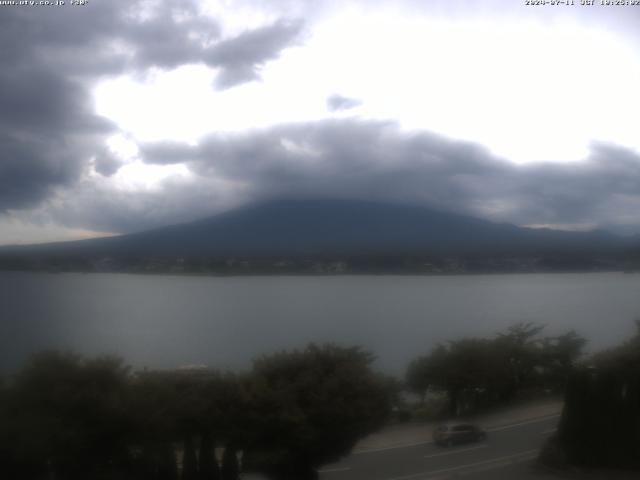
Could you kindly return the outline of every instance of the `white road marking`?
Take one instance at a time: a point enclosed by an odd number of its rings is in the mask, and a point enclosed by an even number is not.
[[[424,456],[424,458],[430,458],[443,456],[450,455],[463,452],[480,449],[482,448],[486,448],[488,447],[487,443],[482,445],[477,446],[461,449],[456,449],[442,453],[435,454],[429,455]]]
[[[518,463],[510,460],[520,456],[519,461],[527,461],[533,453],[533,459],[538,452],[538,449],[533,449],[519,453],[472,463],[453,467],[429,471],[425,471],[413,474],[385,479],[388,480],[407,480],[421,477],[424,478],[434,475],[462,470],[475,467],[488,466],[491,464],[495,464],[499,466],[510,463]]]
[[[545,417],[513,424],[503,426],[494,428],[488,429],[489,432],[493,432],[498,431],[514,428],[525,425],[546,421],[560,416],[560,414],[553,414]]]
[[[351,467],[344,467],[340,468],[331,468],[318,470],[318,473],[329,473],[342,472],[351,470]]]
[[[412,443],[407,443],[398,445],[394,445],[390,446],[364,450],[358,451],[353,452],[352,455],[358,455],[362,454],[373,453],[390,450],[405,448],[413,447],[415,446],[432,444],[435,442],[431,441],[424,441]]]

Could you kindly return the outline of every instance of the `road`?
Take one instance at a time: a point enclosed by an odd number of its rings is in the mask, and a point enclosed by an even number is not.
[[[558,414],[525,421],[488,430],[488,437],[486,441],[450,447],[438,447],[428,438],[424,443],[405,447],[385,448],[351,455],[338,463],[327,466],[320,470],[320,480],[429,480],[464,477],[473,480],[503,478],[507,479],[538,478],[532,471],[532,464],[546,438],[555,430],[559,418]]]

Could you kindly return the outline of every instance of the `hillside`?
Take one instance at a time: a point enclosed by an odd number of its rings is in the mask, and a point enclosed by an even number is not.
[[[623,242],[620,238],[603,231],[577,232],[523,228],[508,224],[501,224],[423,207],[348,200],[323,200],[279,200],[245,207],[198,221],[122,236],[30,246],[4,247],[0,253],[76,255],[131,256],[243,256],[251,257],[272,256],[409,254],[521,254],[610,251],[621,246]]]

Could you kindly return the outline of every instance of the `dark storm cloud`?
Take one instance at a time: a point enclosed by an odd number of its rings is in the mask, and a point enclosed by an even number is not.
[[[548,165],[534,165],[522,168],[522,174],[528,182],[517,182],[518,178],[513,178],[511,190],[513,198],[519,198],[523,213],[529,217],[552,223],[575,222],[618,223],[616,219],[635,218],[634,223],[640,223],[640,214],[636,214],[637,202],[640,198],[640,156],[632,151],[615,145],[600,143],[594,143],[591,148],[591,153],[586,161],[576,164]],[[626,204],[618,202],[622,198],[629,200]]]
[[[327,97],[327,106],[328,110],[332,112],[342,110],[347,110],[359,106],[362,102],[357,99],[346,97],[339,95],[335,94]]]
[[[85,8],[49,8],[44,11],[28,8],[3,8],[3,17],[0,21],[0,38],[17,44],[20,48],[6,49],[0,55],[3,62],[13,66],[26,63],[37,63],[60,67],[61,62],[68,71],[62,73],[73,75],[79,72],[85,74],[119,74],[124,68],[171,67],[197,60],[204,47],[202,43],[220,37],[220,28],[215,20],[199,16],[196,0],[169,0],[160,4],[151,2],[119,0],[112,0],[108,2],[95,2]]]
[[[327,120],[321,122],[284,125],[257,132],[235,135],[214,135],[205,140],[196,151],[196,159],[190,163],[191,170],[203,176],[214,175],[253,186],[254,194],[262,196],[299,195],[374,198],[426,203],[452,209],[467,209],[468,192],[466,186],[458,183],[456,178],[463,175],[482,176],[500,173],[508,164],[492,157],[483,147],[466,142],[450,140],[428,132],[403,132],[392,122],[345,120],[341,121]]]
[[[197,0],[165,0],[141,15],[135,13],[142,2],[111,0],[80,8],[1,8],[0,23],[0,211],[33,207],[55,194],[56,202],[48,207],[53,218],[66,225],[108,231],[125,232],[179,222],[220,211],[240,203],[272,196],[297,195],[373,198],[423,204],[521,224],[572,223],[640,224],[640,160],[634,152],[611,145],[593,144],[590,156],[580,163],[517,166],[495,157],[480,145],[453,140],[427,132],[406,132],[390,122],[335,120],[285,125],[237,134],[212,134],[195,147],[170,142],[142,146],[141,153],[147,162],[161,164],[186,163],[194,174],[193,178],[169,179],[156,188],[140,191],[115,190],[83,175],[92,164],[104,177],[115,174],[121,162],[104,147],[105,137],[118,129],[94,114],[89,90],[97,79],[128,73],[145,73],[150,67],[173,68],[186,63],[203,63],[218,69],[217,88],[227,88],[258,78],[263,65],[300,40],[304,25],[299,21],[280,21],[228,38],[217,20],[199,15]],[[504,2],[406,2],[419,11],[450,18],[503,13],[523,15],[523,5],[504,9]],[[560,9],[602,24],[606,28],[624,28],[631,32],[639,17],[635,9],[577,9]],[[251,2],[286,18],[303,18],[310,7],[317,14],[332,2],[256,1]],[[354,98],[329,98],[327,107],[337,109],[353,106]],[[528,9],[525,15],[549,15],[558,9]]]
[[[241,195],[247,200],[276,196],[323,196],[377,199],[423,204],[492,219],[520,224],[609,224],[640,223],[640,215],[636,214],[640,198],[640,157],[630,150],[607,144],[593,144],[590,156],[582,161],[568,164],[541,164],[515,165],[494,156],[486,149],[476,144],[454,140],[424,131],[406,132],[393,123],[349,119],[285,125],[241,134],[210,135],[197,147],[172,144],[147,145],[143,149],[145,160],[150,163],[181,162],[189,158],[188,167],[202,179],[213,178],[246,187]]]
[[[52,8],[44,9],[3,7],[0,21],[0,89],[0,211],[33,207],[48,197],[59,187],[68,187],[78,180],[91,158],[101,153],[96,159],[96,166],[102,173],[113,173],[115,166],[114,159],[105,157],[104,142],[106,136],[117,131],[116,127],[105,119],[95,115],[89,90],[94,74],[119,73],[124,67],[124,61],[116,61],[107,50],[108,44],[120,35],[130,39],[137,39],[145,32],[129,28],[128,3],[115,1],[84,8]],[[168,25],[165,19],[160,19],[156,29]],[[141,48],[144,55],[149,57],[148,49]],[[183,32],[177,38],[181,38],[187,34]],[[173,32],[179,32],[174,25]]]
[[[82,84],[67,79],[45,68],[35,65],[22,65],[18,67],[0,70],[0,212],[10,209],[32,207],[49,195],[53,187],[68,185],[79,177],[85,160],[91,153],[90,143],[115,129],[109,121],[91,114],[88,93]]]
[[[220,69],[219,84],[225,88],[256,78],[260,67],[267,61],[276,57],[300,31],[302,24],[279,22],[263,28],[245,32],[234,38],[222,39],[220,25],[213,19],[200,15],[197,0],[170,0],[162,2],[133,2],[126,0],[111,0],[107,2],[93,2],[85,7],[19,8],[3,7],[0,16],[0,181],[0,210],[30,208],[49,197],[58,188],[68,188],[78,180],[93,159],[96,171],[106,176],[113,175],[121,162],[104,148],[106,136],[117,132],[116,126],[95,114],[90,89],[99,78],[126,73],[143,73],[150,67],[171,68],[190,63],[206,63]]]
[[[109,149],[105,147],[96,153],[94,160],[94,167],[95,171],[106,177],[114,175],[124,163],[114,155]]]
[[[301,21],[290,22],[278,21],[272,25],[244,32],[236,37],[221,42],[212,47],[210,51],[205,54],[206,63],[211,66],[220,67],[221,71],[216,81],[216,86],[221,89],[228,88],[232,86],[259,78],[259,70],[266,61],[276,59],[281,51],[292,44],[299,37],[303,25]]]
[[[57,142],[52,142],[37,140],[23,142],[14,136],[0,132],[0,212],[4,212],[8,208],[32,207],[50,194],[50,189],[53,185],[66,184],[76,177],[77,161],[70,152]],[[49,155],[58,159],[50,160]]]
[[[113,128],[111,122],[92,113],[89,93],[84,85],[77,81],[71,80],[52,70],[38,65],[24,65],[0,70],[0,125],[4,131],[14,131],[27,141],[29,132],[36,133],[40,136],[53,136],[64,131],[76,134],[89,134],[105,132]]]
[[[183,143],[170,141],[163,141],[150,144],[143,144],[141,147],[141,156],[150,160],[149,163],[164,165],[168,164],[183,163],[194,159],[197,154],[197,150]]]
[[[150,67],[171,68],[190,63],[204,63],[221,69],[223,77],[237,76],[239,81],[248,81],[235,72],[249,70],[254,73],[250,79],[257,78],[257,70],[266,62],[277,58],[280,52],[295,41],[302,29],[302,22],[281,20],[267,26],[246,31],[234,37],[222,38],[221,27],[215,19],[200,14],[197,0],[174,0],[162,2],[133,2],[126,0],[113,0],[109,2],[97,2],[86,8],[51,8],[42,13],[35,13],[33,8],[4,8],[0,23],[0,38],[4,45],[16,44],[20,48],[5,48],[0,51],[1,64],[13,67],[23,64],[35,64],[54,66],[63,73],[69,75],[94,75],[117,74],[134,69],[145,69]]]

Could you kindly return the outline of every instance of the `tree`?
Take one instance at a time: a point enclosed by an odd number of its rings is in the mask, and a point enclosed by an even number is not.
[[[238,480],[239,476],[239,466],[237,456],[237,452],[235,448],[231,443],[225,446],[222,460],[221,475],[221,480]]]
[[[522,322],[509,327],[506,333],[500,333],[497,338],[495,346],[503,356],[504,365],[511,373],[504,392],[504,400],[509,400],[531,381],[534,376],[536,367],[540,365],[541,359],[540,341],[537,337],[545,327],[531,322]]]
[[[70,353],[46,352],[34,356],[17,376],[14,384],[10,410],[15,431],[12,448],[25,465],[29,465],[36,470],[45,470],[59,478],[77,479],[110,474],[127,469],[131,461],[127,442],[130,427],[126,410],[126,399],[129,370],[118,358],[104,357],[88,360]]]
[[[202,436],[198,460],[199,480],[220,480],[220,472],[215,455],[214,448],[215,444],[210,433],[204,432]]]
[[[138,373],[131,383],[128,406],[128,411],[134,426],[130,439],[130,443],[141,451],[139,462],[145,478],[175,480],[177,477],[177,470],[174,443],[180,436],[179,424],[177,420],[179,404],[177,398],[178,394],[174,372],[145,371]]]
[[[589,361],[575,369],[570,374],[565,396],[565,403],[557,434],[546,448],[547,458],[551,457],[548,452],[554,453],[553,457],[565,460],[572,464],[585,465],[597,467],[632,468],[640,470],[640,322],[637,322],[638,329],[636,335],[626,342],[619,346],[594,355]]]
[[[591,358],[591,363],[599,368],[603,368],[619,370],[620,372],[631,373],[640,371],[640,319],[635,319],[636,331],[635,335],[621,345],[598,353]]]
[[[202,393],[204,402],[199,426],[200,432],[203,437],[207,435],[212,436],[224,444],[230,443],[241,448],[247,443],[252,435],[247,420],[247,411],[250,407],[248,396],[246,375],[228,373],[222,374],[218,372],[212,372],[207,378],[203,386]]]
[[[31,447],[30,438],[24,436],[24,422],[20,420],[23,415],[19,415],[19,403],[15,397],[15,390],[7,383],[1,382],[0,387],[0,467],[5,475],[9,478],[18,478],[28,480],[41,478],[47,474],[45,461],[39,459]]]
[[[251,381],[252,405],[249,410],[253,416],[253,429],[257,434],[251,448],[267,454],[270,469],[278,478],[302,480],[317,477],[316,468],[323,464],[337,460],[349,452],[358,439],[378,429],[388,416],[390,408],[390,397],[385,380],[371,370],[372,355],[357,348],[345,348],[332,345],[319,346],[312,344],[302,351],[283,352],[261,358],[254,362],[253,377]]]
[[[501,368],[501,363],[491,341],[483,339],[468,338],[450,342],[447,348],[436,349],[433,359],[434,381],[448,392],[450,406],[449,410],[451,415],[458,415],[466,411],[475,409],[481,401],[481,397],[492,399],[500,388],[501,379],[505,378]]]
[[[581,354],[585,340],[572,331],[557,337],[539,338],[544,327],[533,323],[519,323],[493,338],[464,338],[436,346],[430,353],[411,362],[406,373],[407,384],[412,391],[423,395],[427,388],[439,388],[447,393],[449,400],[449,413],[455,415],[478,408],[508,402],[524,391],[541,387],[561,389],[572,367]]]
[[[187,435],[184,442],[183,468],[182,473],[182,480],[198,480],[198,465],[194,442],[193,441],[193,437],[191,435]]]
[[[422,388],[426,386],[446,391],[449,399],[449,413],[456,416],[466,410],[475,408],[480,401],[493,396],[500,386],[501,375],[500,368],[500,361],[491,341],[485,339],[465,338],[436,346],[429,355],[421,357],[410,364],[407,374],[414,386]]]
[[[569,376],[583,353],[584,347],[588,341],[572,330],[556,337],[547,337],[542,340],[541,345],[541,363],[544,370],[544,383],[547,388],[558,391],[563,391]]]
[[[430,358],[427,356],[423,356],[413,360],[408,367],[405,376],[405,383],[408,389],[420,397],[420,403],[424,404],[426,395],[429,388],[433,383],[434,379],[431,370]]]
[[[155,468],[157,474],[154,478],[158,480],[178,480],[178,473],[176,461],[175,450],[171,443],[166,441],[159,444],[158,451],[157,464]]]

